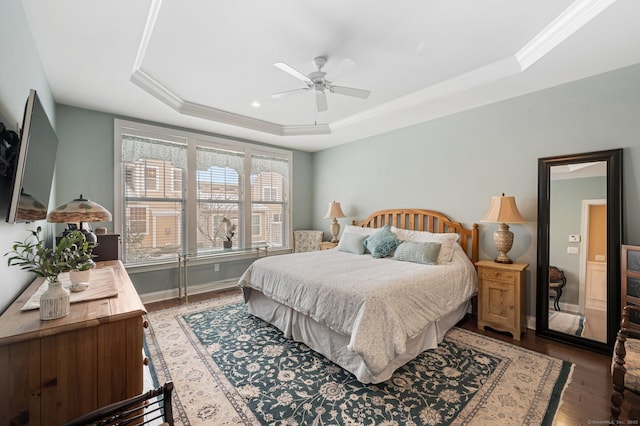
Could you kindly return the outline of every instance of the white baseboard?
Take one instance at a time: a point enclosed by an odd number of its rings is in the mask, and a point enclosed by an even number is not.
[[[532,330],[536,330],[536,317],[534,316],[526,316],[526,320],[527,328]]]
[[[232,288],[237,285],[239,277],[190,286],[188,288],[188,295],[200,294],[212,291],[217,291]],[[179,298],[179,291],[176,287],[175,289],[164,290],[155,292],[140,294],[140,298],[143,303],[150,303],[172,299]]]

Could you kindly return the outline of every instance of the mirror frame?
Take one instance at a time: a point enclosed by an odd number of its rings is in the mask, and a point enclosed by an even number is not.
[[[536,335],[571,344],[611,355],[619,327],[621,311],[620,294],[622,214],[622,169],[623,149],[615,149],[586,153],[542,158],[538,158],[538,229],[536,313]],[[561,165],[605,161],[607,165],[607,292],[607,342],[602,342],[571,335],[549,329],[548,325],[549,313],[549,236],[551,167]]]

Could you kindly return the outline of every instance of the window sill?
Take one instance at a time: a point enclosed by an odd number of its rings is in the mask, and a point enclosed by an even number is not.
[[[201,265],[211,263],[220,263],[237,261],[251,259],[257,259],[258,250],[254,249],[248,249],[246,250],[231,252],[223,252],[209,253],[198,255],[188,255],[188,265]],[[156,262],[149,262],[142,264],[125,264],[124,266],[128,273],[132,274],[171,269],[176,269],[178,265],[178,258],[164,260]],[[267,250],[267,256],[279,255],[292,253],[292,248],[275,248]],[[259,252],[259,257],[265,257],[265,251],[261,248]]]

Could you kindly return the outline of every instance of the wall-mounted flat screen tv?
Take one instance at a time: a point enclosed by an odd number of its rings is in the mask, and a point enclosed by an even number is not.
[[[26,103],[20,140],[20,145],[16,161],[15,172],[11,189],[11,196],[7,219],[8,223],[21,222],[29,222],[46,219],[52,186],[58,143],[57,136],[35,90],[31,89]]]

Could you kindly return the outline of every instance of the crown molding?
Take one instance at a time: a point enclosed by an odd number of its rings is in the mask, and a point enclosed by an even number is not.
[[[515,55],[521,66],[522,72],[528,68],[589,22],[617,0],[578,0],[573,3],[557,17],[528,43],[521,49]]]
[[[520,66],[515,56],[502,59],[490,64],[441,82],[405,96],[396,99],[379,106],[363,111],[331,124],[332,129],[338,130],[364,121],[399,112],[404,109],[408,109],[454,95],[521,72]]]

